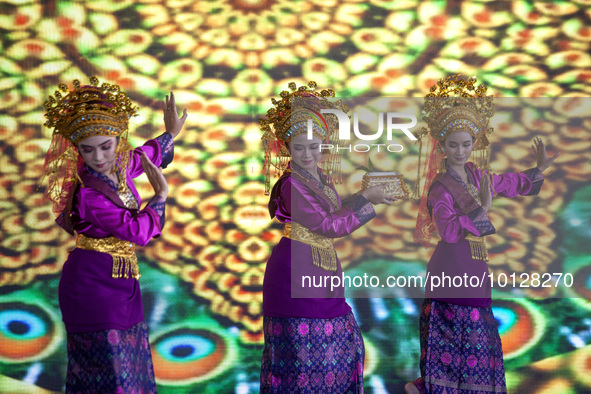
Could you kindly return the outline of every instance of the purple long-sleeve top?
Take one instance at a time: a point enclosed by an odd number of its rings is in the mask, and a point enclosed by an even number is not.
[[[144,246],[153,238],[160,236],[162,227],[164,223],[163,200],[157,196],[152,199],[143,210],[133,210],[122,207],[115,202],[106,194],[110,191],[116,191],[116,186],[106,177],[86,167],[85,170],[100,180],[102,184],[97,182],[98,187],[83,187],[78,190],[72,212],[75,232],[94,238],[101,238],[112,236]],[[132,180],[144,173],[141,161],[142,151],[156,166],[167,165],[168,159],[172,138],[167,132],[156,139],[147,141],[143,146],[137,148],[132,151],[127,170],[127,185],[137,202],[138,208],[141,204],[141,199]]]
[[[337,258],[337,270],[332,272],[313,265],[311,246],[284,236],[273,250],[267,264],[263,286],[263,314],[267,316],[284,317],[331,318],[345,315],[351,310],[344,298],[344,288],[341,286],[331,291],[330,287],[301,287],[302,276],[321,278],[335,276],[342,277],[342,269]],[[280,178],[273,188],[269,204],[269,211],[272,218],[276,217],[282,223],[296,222],[312,232],[327,238],[339,238],[351,233],[373,218],[375,214],[372,204],[359,194],[342,201],[332,185],[327,184],[319,171],[322,181],[317,180],[308,172],[291,162],[291,173]],[[328,192],[324,188],[329,188],[333,193]],[[329,195],[333,195],[334,202]]]
[[[63,267],[59,287],[59,299],[62,316],[67,332],[85,332],[112,329],[126,330],[144,319],[139,282],[133,278],[112,278],[113,259],[110,254],[76,248],[69,255]],[[111,236],[140,245],[145,245],[151,239],[160,235],[164,220],[165,203],[160,196],[153,197],[144,209],[130,208],[123,202],[117,192],[117,186],[107,177],[85,166],[79,174],[85,185],[77,189],[71,208],[71,224],[76,232],[92,238],[103,238]],[[173,159],[173,144],[171,135],[166,133],[131,151],[127,171],[127,185],[137,204],[132,204],[140,208],[141,200],[132,180],[143,173],[140,157],[143,151],[156,166],[167,166]],[[57,223],[64,223],[63,217]]]
[[[436,275],[441,278],[443,273],[449,276],[461,276],[465,274],[487,279],[477,288],[468,288],[436,289],[432,293],[428,287],[426,291],[426,297],[457,304],[487,307],[491,302],[491,290],[488,281],[488,267],[485,261],[472,259],[469,244],[465,237],[470,234],[480,237],[496,233],[486,211],[480,206],[467,213],[463,213],[450,191],[440,182],[434,182],[429,192],[428,199],[428,206],[441,239],[436,248],[429,262],[427,270],[430,276]],[[520,173],[506,173],[498,175],[493,175],[494,190],[498,196],[509,197],[537,195],[543,183],[543,175],[536,167]],[[482,170],[475,168],[472,162],[467,162],[465,168],[471,182],[480,190],[480,184],[483,174]],[[454,177],[464,188],[468,188],[456,172],[448,166],[447,173]]]

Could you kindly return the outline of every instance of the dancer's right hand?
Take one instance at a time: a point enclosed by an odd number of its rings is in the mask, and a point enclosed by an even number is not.
[[[141,163],[150,183],[155,191],[155,195],[158,195],[166,199],[168,194],[168,187],[167,182],[163,174],[161,169],[155,166],[150,160],[144,152],[142,152],[141,157]]]
[[[483,171],[483,173],[480,184],[480,196],[482,204],[482,208],[487,212],[488,212],[491,206],[492,202],[492,195],[490,185],[490,175]]]
[[[187,111],[186,107],[183,111],[183,115],[179,118],[175,100],[174,93],[171,91],[170,96],[166,95],[166,101],[162,101],[161,104],[165,126],[166,131],[174,138],[178,136],[184,124],[187,117]]]

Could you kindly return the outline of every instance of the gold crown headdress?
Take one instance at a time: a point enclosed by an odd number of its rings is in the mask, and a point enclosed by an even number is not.
[[[494,104],[491,96],[486,95],[487,88],[481,84],[477,87],[474,86],[477,80],[474,76],[466,80],[462,79],[460,75],[456,74],[440,81],[430,88],[430,93],[426,95],[423,111],[423,117],[429,128],[422,128],[420,137],[429,132],[433,138],[440,142],[444,141],[447,137],[457,131],[467,131],[477,140],[474,149],[484,149],[489,144],[486,135],[494,131],[488,125],[490,119],[493,115]]]
[[[83,162],[77,150],[78,143],[89,137],[96,136],[121,137],[115,151],[119,154],[114,170],[119,174],[119,188],[122,192],[126,186],[126,169],[131,147],[128,142],[128,119],[137,112],[137,107],[133,106],[130,100],[118,85],[105,83],[98,87],[99,82],[96,77],[90,77],[90,85],[81,86],[79,80],[73,80],[74,89],[69,91],[67,85],[63,83],[58,86],[58,90],[44,104],[46,120],[45,126],[53,129],[53,137],[45,161],[45,174],[49,179],[49,185],[45,193],[54,204],[53,209],[55,214],[59,215],[63,210],[77,182],[81,182],[78,176],[78,172]]]
[[[333,140],[338,132],[338,120],[335,115],[321,113],[321,109],[337,109],[346,113],[350,109],[340,101],[333,102],[329,98],[335,97],[334,91],[330,89],[316,91],[317,83],[309,82],[307,86],[302,86],[298,88],[294,82],[290,82],[288,86],[292,92],[284,91],[280,92],[281,100],[271,99],[273,107],[268,110],[265,118],[258,119],[263,133],[262,140],[265,153],[263,170],[265,175],[265,192],[268,196],[270,189],[271,165],[276,168],[275,176],[277,177],[286,170],[290,155],[287,145],[292,139],[302,134],[306,134],[308,129],[308,121],[311,120],[313,135],[328,143]],[[340,181],[340,154],[331,152],[324,159],[322,165],[323,171],[329,182]]]
[[[493,97],[486,95],[487,87],[481,84],[475,87],[477,81],[474,76],[464,80],[460,74],[455,74],[439,81],[430,88],[430,93],[425,96],[425,103],[422,111],[424,120],[428,125],[415,134],[419,141],[419,161],[417,181],[415,188],[415,197],[418,198],[420,182],[420,162],[422,150],[422,139],[428,134],[433,138],[433,154],[443,157],[443,143],[446,138],[457,131],[466,131],[475,139],[473,151],[475,155],[474,161],[477,167],[483,169],[489,169],[489,143],[487,135],[493,133],[493,128],[489,126],[489,122],[494,113]],[[445,172],[445,165],[441,160],[437,160],[437,172]],[[436,163],[424,163],[427,165]]]
[[[45,126],[54,129],[54,134],[59,134],[70,140],[72,144],[76,145],[82,140],[92,136],[121,136],[127,129],[128,121],[137,111],[137,107],[133,106],[126,94],[122,92],[119,86],[105,83],[98,87],[99,80],[95,77],[90,77],[91,86],[80,86],[79,80],[74,80],[74,90],[68,91],[67,86],[63,83],[58,86],[59,90],[45,102],[44,107],[47,111],[45,115],[47,119]]]
[[[490,172],[489,157],[489,143],[487,135],[493,133],[493,128],[489,126],[490,119],[494,113],[493,96],[486,95],[487,89],[482,83],[476,87],[477,78],[473,77],[466,79],[459,74],[455,74],[439,81],[430,88],[430,93],[425,96],[425,103],[422,111],[424,120],[428,125],[415,134],[419,141],[419,160],[417,174],[417,180],[413,194],[414,199],[420,198],[422,140],[428,133],[431,137],[423,172],[425,180],[415,232],[415,241],[420,242],[424,245],[429,241],[430,235],[434,230],[432,222],[426,206],[427,195],[431,184],[437,174],[445,172],[445,157],[443,149],[444,140],[452,134],[458,131],[466,131],[474,138],[473,161],[477,168]]]

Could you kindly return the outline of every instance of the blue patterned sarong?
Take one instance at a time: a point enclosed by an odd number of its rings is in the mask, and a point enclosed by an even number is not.
[[[418,389],[423,393],[470,394],[493,393],[507,393],[502,348],[496,320],[493,315],[491,307],[484,308],[458,305],[425,299],[421,312],[420,323],[421,356],[420,363],[422,378],[414,382]]]
[[[265,344],[263,352],[261,374],[261,393],[363,393],[363,368],[365,352],[362,337],[352,312],[343,316],[329,319],[264,317],[264,334]]]
[[[143,321],[126,330],[113,329],[94,332],[72,333],[67,333],[68,367],[66,381],[66,393],[81,393],[88,394],[95,393],[140,394],[157,393],[148,337],[148,327]]]

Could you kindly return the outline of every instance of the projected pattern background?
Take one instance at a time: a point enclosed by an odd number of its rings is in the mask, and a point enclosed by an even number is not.
[[[132,145],[137,146],[164,130],[158,101],[173,89],[180,107],[187,107],[190,115],[172,165],[166,171],[170,188],[164,236],[140,250],[143,295],[160,392],[257,392],[262,345],[261,288],[266,259],[283,232],[278,223],[269,220],[264,192],[258,119],[288,82],[314,81],[343,95],[420,97],[440,78],[456,72],[474,75],[500,96],[589,96],[591,92],[591,1],[554,2],[500,1],[236,1],[119,1],[4,1],[0,3],[0,149],[0,374],[54,391],[62,391],[66,364],[65,335],[57,303],[59,273],[74,240],[54,224],[51,208],[37,188],[51,132],[44,127],[42,104],[60,82],[87,81],[90,75],[121,85],[141,110],[129,125]],[[589,178],[590,120],[570,129],[556,128],[544,122],[539,112],[522,112],[501,119],[492,138],[494,171],[522,170],[532,165],[529,147],[533,136],[541,135],[548,144],[562,152],[539,198],[495,200],[491,217],[499,233],[489,238],[492,269],[523,272],[534,268],[547,272],[577,272],[572,298],[557,300],[500,300],[494,303],[504,347],[509,389],[539,393],[547,388],[570,393],[591,390],[591,301]],[[366,343],[366,388],[368,392],[397,392],[418,374],[418,313],[422,300],[402,292],[399,299],[351,299]],[[335,244],[348,274],[363,273],[363,262],[370,259],[388,274],[421,270],[432,252],[412,243],[417,203],[400,202],[381,210],[370,226]],[[377,157],[405,175],[411,187],[416,171],[416,146],[401,155]],[[345,183],[338,188],[344,196],[359,189],[360,177],[354,161],[344,161]],[[361,256],[353,244],[369,242],[375,254]],[[153,194],[147,180],[136,182],[143,199]],[[10,391],[11,382],[2,378],[0,390]]]

